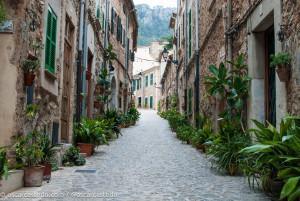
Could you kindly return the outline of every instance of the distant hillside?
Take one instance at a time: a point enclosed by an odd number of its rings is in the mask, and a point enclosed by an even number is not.
[[[151,8],[151,7],[145,4],[136,5],[136,6],[139,24],[139,34],[138,45],[140,46],[144,46],[148,45],[153,41],[160,39],[163,37],[169,36],[172,32],[169,29],[169,20],[171,16],[172,12],[176,12],[176,8],[166,8],[159,6]]]

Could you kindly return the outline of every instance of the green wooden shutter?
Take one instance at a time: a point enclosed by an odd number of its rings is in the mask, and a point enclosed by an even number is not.
[[[57,17],[51,8],[48,9],[47,26],[46,39],[45,58],[45,67],[49,72],[54,73],[55,73],[55,61],[56,47],[56,43],[57,25]]]
[[[190,9],[189,14],[189,57],[191,57],[192,47],[192,13]]]
[[[114,10],[112,7],[111,12],[111,33],[114,34],[114,17],[115,13],[114,15]]]

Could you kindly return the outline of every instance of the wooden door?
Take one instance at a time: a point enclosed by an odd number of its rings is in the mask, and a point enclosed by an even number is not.
[[[74,27],[68,17],[67,17],[65,30],[64,51],[64,56],[63,77],[63,86],[62,97],[61,118],[61,142],[69,142],[70,126],[71,107],[70,104],[71,93],[72,75],[73,70],[72,65],[72,51],[73,49],[72,44],[74,31]]]

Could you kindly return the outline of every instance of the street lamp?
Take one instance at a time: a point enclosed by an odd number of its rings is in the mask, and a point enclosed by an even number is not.
[[[162,54],[163,52],[163,56],[165,63],[167,61],[169,52],[168,51],[165,47],[163,51]]]

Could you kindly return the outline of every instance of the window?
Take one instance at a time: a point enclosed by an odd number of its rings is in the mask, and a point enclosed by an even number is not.
[[[111,8],[111,33],[114,34],[114,27],[115,21],[114,23],[115,12],[113,8]]]
[[[27,93],[26,92],[27,98],[27,105],[32,104],[33,103],[34,89],[34,85],[26,87],[26,91]]]
[[[48,9],[47,24],[46,40],[45,57],[45,69],[52,73],[55,73],[55,61],[56,47],[57,21],[57,17],[53,10],[49,7]]]
[[[189,14],[189,44],[188,42],[189,48],[189,59],[191,57],[192,49],[192,12],[190,9]]]
[[[132,91],[135,91],[136,89],[136,81],[138,80],[133,80],[132,85]]]
[[[153,74],[151,74],[150,77],[150,84],[152,87],[153,83]]]
[[[140,97],[138,97],[138,107],[141,107],[142,105],[142,98]]]
[[[191,114],[192,112],[192,106],[193,92],[191,87],[188,91],[188,113]]]
[[[149,98],[145,97],[144,107],[147,108],[148,106],[148,99]]]
[[[148,87],[148,76],[146,76],[145,79],[145,87]]]
[[[150,96],[150,109],[153,109],[153,96]]]

